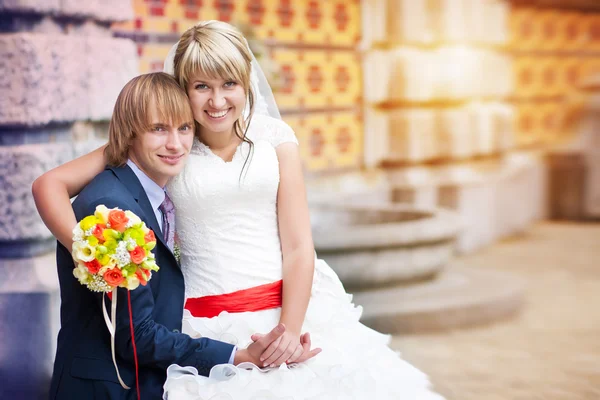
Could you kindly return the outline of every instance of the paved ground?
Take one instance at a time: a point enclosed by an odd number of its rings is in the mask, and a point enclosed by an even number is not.
[[[525,235],[499,243],[476,254],[456,259],[454,263],[476,268],[490,268],[513,272],[528,281],[527,302],[519,316],[512,320],[484,327],[446,333],[395,337],[391,345],[402,352],[403,357],[427,373],[431,378],[437,390],[449,400],[600,400],[600,224],[542,223],[531,228]]]

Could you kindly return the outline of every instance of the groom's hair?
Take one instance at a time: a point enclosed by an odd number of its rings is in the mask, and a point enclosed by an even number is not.
[[[122,166],[126,164],[130,144],[137,136],[149,131],[155,123],[168,124],[172,126],[180,126],[187,123],[191,127],[195,126],[192,110],[186,93],[171,75],[161,72],[157,72],[138,76],[129,81],[121,91],[116,101],[109,127],[109,139],[105,154],[108,164],[112,166]]]

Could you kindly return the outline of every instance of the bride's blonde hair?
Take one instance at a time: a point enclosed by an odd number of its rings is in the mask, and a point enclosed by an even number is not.
[[[188,86],[193,76],[200,71],[211,79],[221,79],[234,81],[241,85],[245,90],[249,108],[248,118],[244,119],[244,113],[234,124],[234,131],[239,138],[245,141],[249,141],[245,136],[246,129],[254,111],[255,94],[250,83],[252,55],[248,47],[247,41],[239,30],[227,23],[213,20],[201,22],[184,32],[179,41],[174,58],[174,76],[184,90],[188,91]],[[201,131],[197,128],[196,133]]]

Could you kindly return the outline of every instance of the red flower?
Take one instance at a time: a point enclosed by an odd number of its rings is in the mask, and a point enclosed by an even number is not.
[[[145,251],[142,247],[138,246],[136,246],[133,251],[130,251],[129,253],[131,257],[132,262],[136,264],[138,264],[142,263],[146,255]]]
[[[128,219],[124,211],[120,210],[113,210],[109,212],[108,218],[108,222],[110,223],[112,229],[122,232],[126,229],[126,225],[128,221]]]
[[[116,287],[120,285],[124,280],[124,278],[121,271],[118,267],[115,267],[110,270],[106,271],[103,276],[104,280],[110,285],[114,287]]]
[[[156,238],[154,233],[152,230],[148,230],[150,231],[144,236],[144,239],[146,243],[155,242],[156,240]]]
[[[92,231],[93,236],[94,236],[98,239],[99,243],[104,243],[105,241],[105,239],[103,235],[103,231],[105,228],[105,226],[100,224],[96,224]]]
[[[97,274],[101,267],[102,267],[100,263],[97,259],[93,259],[92,261],[86,262],[85,261],[85,265],[90,273],[93,274]]]

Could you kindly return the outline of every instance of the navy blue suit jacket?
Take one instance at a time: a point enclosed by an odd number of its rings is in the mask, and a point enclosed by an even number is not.
[[[96,177],[79,195],[73,203],[73,209],[78,220],[94,213],[96,206],[102,204],[109,208],[118,207],[123,210],[130,210],[141,218],[157,237],[157,245],[153,251],[160,270],[154,273],[146,286],[140,286],[131,292],[132,312],[139,367],[141,399],[162,399],[162,390],[166,377],[166,368],[172,364],[196,367],[200,374],[207,375],[214,365],[228,362],[233,349],[232,345],[204,338],[194,340],[181,332],[184,301],[184,278],[173,254],[163,241],[161,231],[147,196],[140,182],[131,169],[126,166],[118,168],[108,168]],[[115,344],[119,370],[124,382],[133,389],[127,391],[120,386],[112,361],[108,329],[105,325],[101,308],[102,295],[90,291],[73,276],[74,263],[69,251],[59,243],[57,250],[57,265],[61,294],[61,324],[49,399],[136,399],[135,374],[126,289],[119,289],[118,296],[117,324]],[[108,311],[110,303],[106,300]]]

